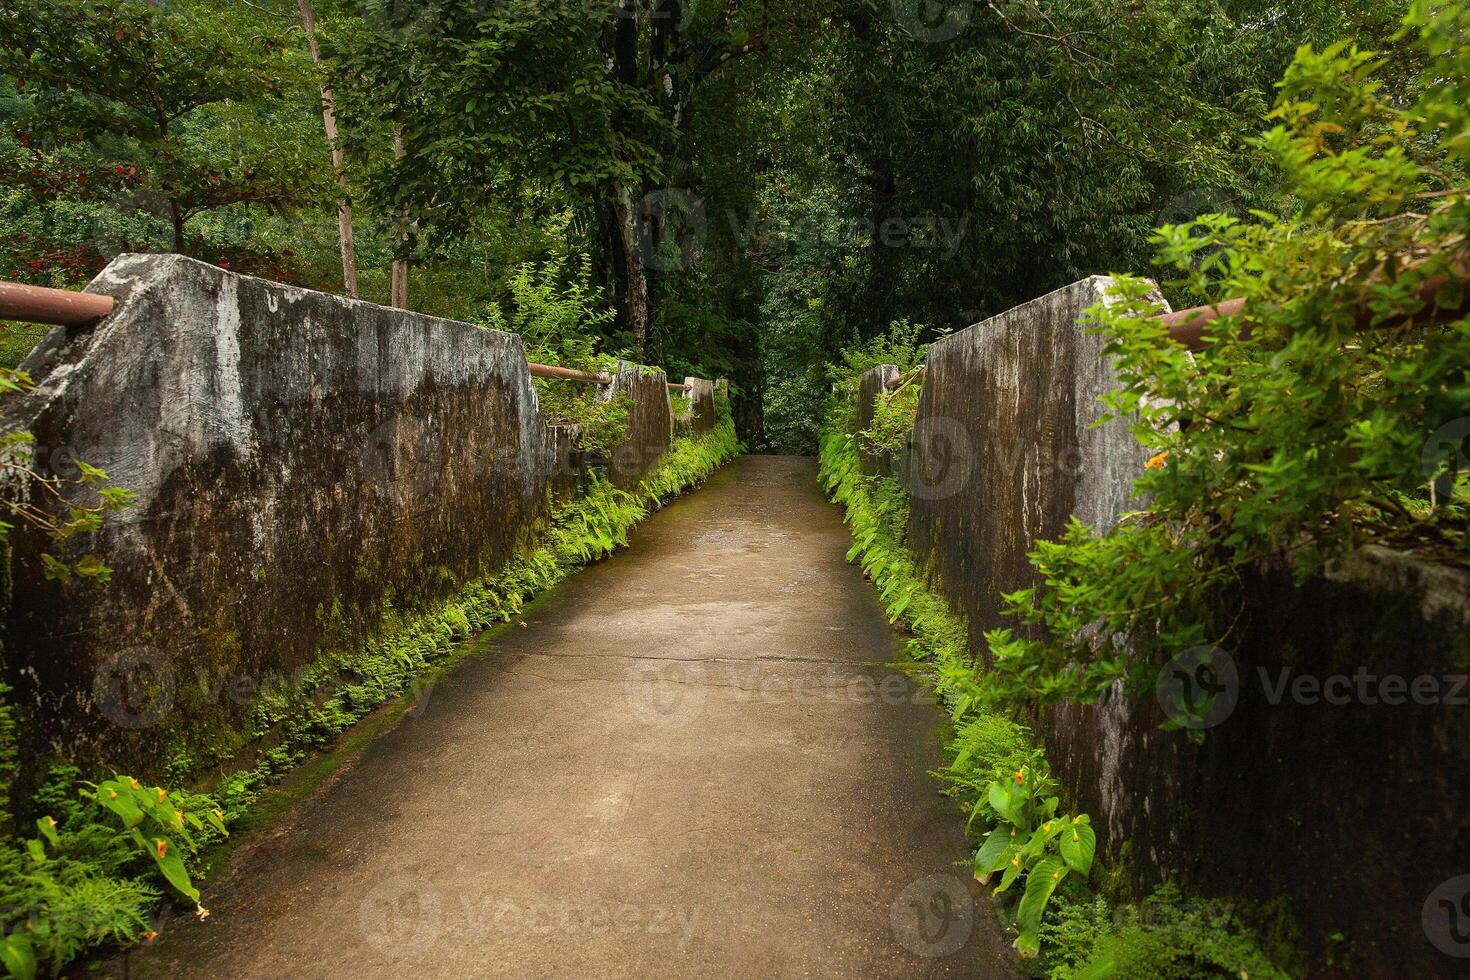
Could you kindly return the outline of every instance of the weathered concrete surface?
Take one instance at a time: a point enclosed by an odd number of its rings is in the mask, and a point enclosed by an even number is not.
[[[683,420],[690,432],[701,433],[712,430],[718,424],[718,413],[716,401],[716,382],[686,376],[683,381],[686,388],[685,393],[689,405],[687,418]]]
[[[970,616],[971,648],[986,651],[983,632],[1002,625],[1000,594],[1039,583],[1026,555],[1036,541],[1060,536],[1072,515],[1105,530],[1129,507],[1132,479],[1141,471],[1147,456],[1122,419],[1094,428],[1105,409],[1098,399],[1117,385],[1102,339],[1078,323],[1084,311],[1107,297],[1109,278],[1095,275],[936,341],[929,349],[922,395],[904,473],[912,498],[909,533],[919,555],[937,575],[950,597]]]
[[[900,467],[912,497],[909,532],[916,551],[954,604],[968,616],[971,650],[988,657],[984,631],[1003,626],[1025,630],[1000,614],[1002,594],[1041,583],[1027,556],[1038,541],[1059,538],[1072,515],[1104,531],[1137,502],[1131,499],[1132,481],[1143,468],[1147,452],[1122,420],[1096,425],[1106,410],[1099,398],[1119,386],[1103,340],[1081,323],[1084,311],[1107,298],[1110,279],[1092,276],[936,341],[929,349],[922,395],[907,458]],[[1043,727],[1053,765],[1076,803],[1090,811],[1109,853],[1129,841],[1146,849],[1180,830],[1159,826],[1160,838],[1138,832],[1154,822],[1138,790],[1141,768],[1173,760],[1177,735],[1157,730],[1157,719],[1121,697],[1103,706],[1064,706],[1051,713]]]
[[[656,468],[672,443],[674,422],[665,372],[620,361],[606,392],[607,399],[626,397],[632,400],[628,421],[628,432],[624,442],[612,451],[608,464],[609,478],[615,486],[629,490]]]
[[[379,619],[386,591],[408,607],[495,567],[545,512],[554,458],[517,336],[239,276],[180,256],[126,255],[112,262],[89,289],[119,297],[115,313],[90,331],[55,330],[24,364],[40,387],[7,407],[5,426],[31,430],[51,466],[73,453],[137,496],[136,505],[107,522],[94,547],[115,573],[107,589],[78,594],[45,581],[35,553],[47,543],[24,535],[17,538],[13,605],[6,642],[11,667],[42,702],[41,726],[53,740],[97,739],[105,752],[124,742],[133,759],[152,757],[182,678],[290,675],[331,642],[350,643]],[[229,713],[231,700],[189,708],[194,714]]]
[[[857,413],[857,431],[868,430],[873,423],[879,398],[885,393],[887,384],[900,376],[899,366],[895,365],[879,365],[865,371],[859,378]],[[886,475],[890,469],[890,461],[885,455],[872,453],[860,442],[858,446],[860,471],[868,475]]]
[[[1224,689],[1229,712],[1198,746],[1180,733],[1160,729],[1166,718],[1157,700],[1117,696],[1098,706],[1062,705],[1038,719],[1050,760],[1072,806],[1091,813],[1103,854],[1144,889],[1166,876],[1205,893],[1280,913],[1283,900],[1298,935],[1288,941],[1314,959],[1354,976],[1463,976],[1463,962],[1440,954],[1426,939],[1425,926],[1444,910],[1427,901],[1445,880],[1461,873],[1469,849],[1470,725],[1465,678],[1470,656],[1470,582],[1464,573],[1371,547],[1324,579],[1297,585],[1286,572],[1243,576],[1229,652],[1235,676]],[[949,598],[969,616],[973,649],[984,652],[983,630],[1017,624],[998,615],[1001,594],[1039,583],[1024,555],[1040,540],[1057,538],[1071,515],[1105,529],[1133,505],[1128,493],[1147,453],[1120,422],[1091,428],[1104,409],[1096,398],[1118,384],[1100,341],[1075,324],[1083,310],[1104,298],[1108,280],[1094,277],[936,342],[932,349],[905,475],[912,492],[910,535]],[[1300,698],[1282,681],[1308,684]]]
[[[210,919],[167,924],[157,944],[132,955],[132,976],[351,978],[404,975],[455,977],[1010,977],[1009,956],[987,899],[965,870],[960,814],[925,771],[940,762],[937,710],[883,665],[900,651],[859,571],[842,561],[849,539],[836,511],[820,497],[811,460],[747,456],[640,528],[630,549],[572,579],[527,610],[528,626],[495,635],[330,786],[294,807],[274,833],[239,850],[228,874],[204,889]]]
[[[351,649],[379,626],[385,609],[414,610],[493,570],[543,523],[557,469],[576,455],[570,433],[552,434],[543,420],[518,336],[245,277],[180,256],[124,255],[109,265],[88,290],[118,297],[117,311],[91,329],[53,331],[25,363],[39,389],[6,403],[1,425],[34,434],[40,470],[72,479],[77,458],[100,468],[138,500],[85,545],[114,570],[106,589],[65,589],[45,579],[38,555],[51,544],[21,529],[14,536],[13,591],[4,641],[10,680],[31,712],[28,735],[86,763],[115,758],[145,772],[172,735],[197,729],[206,739],[241,721],[251,703],[238,687],[291,678],[326,649]],[[619,389],[634,399],[636,480],[668,447],[666,391],[642,380]],[[555,481],[558,493],[574,493],[578,482],[564,471]]]

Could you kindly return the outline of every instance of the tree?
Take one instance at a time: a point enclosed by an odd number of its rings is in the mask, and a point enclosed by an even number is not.
[[[332,166],[341,194],[337,206],[340,248],[343,272],[343,288],[347,297],[358,298],[358,288],[353,225],[353,211],[346,177],[344,155],[339,144],[334,95],[329,85],[324,80],[320,86],[321,100],[321,112],[325,134],[331,147]],[[298,0],[298,7],[303,29],[306,35],[312,60],[320,71],[322,65],[322,57],[316,35],[316,14],[310,0]]]
[[[352,130],[401,131],[409,152],[390,165],[379,164],[368,178],[379,200],[393,208],[406,206],[419,228],[408,239],[430,252],[460,233],[475,209],[490,199],[530,195],[576,205],[593,216],[590,242],[602,252],[621,324],[639,351],[646,346],[651,310],[650,268],[663,264],[655,256],[667,245],[663,197],[692,101],[702,84],[725,65],[765,47],[766,3],[687,4],[679,0],[608,0],[591,3],[554,3],[522,0],[486,5],[469,0],[448,0],[440,6],[396,13],[397,7],[367,7],[361,29],[337,33],[332,54],[343,108],[364,124]],[[356,145],[363,160],[373,156],[364,134]]]
[[[289,47],[237,9],[183,1],[165,7],[120,0],[17,0],[0,13],[0,70],[17,81],[25,106],[14,121],[22,148],[0,162],[0,172],[44,198],[71,197],[114,200],[125,206],[155,210],[171,226],[175,250],[187,252],[186,224],[198,214],[244,202],[275,208],[310,199],[317,181],[282,97],[299,79]]]

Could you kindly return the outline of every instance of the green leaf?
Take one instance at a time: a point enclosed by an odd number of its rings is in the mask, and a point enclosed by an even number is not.
[[[1001,826],[993,830],[976,853],[974,859],[974,872],[977,879],[983,882],[987,881],[990,875],[1006,866],[1009,860],[1012,841],[1012,829],[1007,826]]]
[[[1096,836],[1085,815],[1066,822],[1059,841],[1059,847],[1062,858],[1070,868],[1085,876],[1089,874],[1094,860],[1096,845]]]
[[[47,859],[43,842],[39,839],[33,839],[26,840],[26,846],[30,856],[37,865],[44,864]]]
[[[97,801],[120,817],[126,830],[136,828],[144,818],[144,812],[138,805],[130,788],[123,784],[112,781],[105,781],[97,787],[95,795]]]
[[[987,799],[991,806],[1004,819],[1013,824],[1020,826],[1024,824],[1023,801],[1013,789],[1009,780],[996,780],[991,783],[987,792]]]
[[[1074,980],[1109,980],[1115,975],[1117,968],[1115,953],[1112,949],[1107,949],[1080,968],[1074,975]]]
[[[37,969],[36,957],[30,941],[24,934],[17,932],[4,937],[0,942],[0,958],[10,975],[17,980],[34,980]]]
[[[171,885],[179,892],[197,903],[200,897],[187,872],[181,854],[170,842],[162,838],[156,838],[151,841],[152,849],[151,853],[160,871]],[[158,852],[161,844],[164,849],[164,855],[160,858]]]
[[[1028,874],[1024,893],[1017,911],[1017,927],[1021,931],[1014,946],[1025,956],[1035,955],[1039,950],[1039,932],[1043,912],[1053,893],[1068,873],[1068,868],[1055,858],[1047,858],[1037,863]]]

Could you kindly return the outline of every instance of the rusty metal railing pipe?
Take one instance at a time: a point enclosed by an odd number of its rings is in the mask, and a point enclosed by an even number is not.
[[[531,376],[605,385],[611,383],[612,379],[608,374],[598,374],[557,366],[528,362]]]
[[[531,376],[585,383],[593,383],[601,385],[611,384],[612,378],[608,373],[594,373],[558,366],[527,362]],[[667,382],[667,389],[675,391],[686,391],[689,386],[683,383]]]
[[[114,309],[115,301],[112,297],[8,282],[0,282],[0,319],[64,326],[83,326],[107,316]]]
[[[0,321],[7,320],[65,326],[84,326],[111,314],[115,306],[114,297],[0,281]],[[532,376],[604,385],[612,383],[612,377],[605,373],[593,373],[564,367],[527,362]],[[689,387],[682,383],[668,382],[669,390],[685,391]]]
[[[1236,297],[1216,304],[1195,307],[1158,315],[1158,319],[1165,325],[1172,340],[1193,351],[1201,350],[1204,346],[1204,335],[1207,327],[1216,320],[1241,313],[1245,305],[1245,298]],[[1250,332],[1247,324],[1244,332]]]

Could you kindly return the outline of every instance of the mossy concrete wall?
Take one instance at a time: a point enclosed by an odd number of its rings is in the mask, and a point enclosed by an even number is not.
[[[713,430],[718,423],[718,411],[716,399],[716,384],[712,381],[686,376],[683,381],[684,387],[684,394],[688,402],[687,417],[678,421],[691,433],[699,434]]]
[[[1105,409],[1098,399],[1114,386],[1114,377],[1102,353],[1105,341],[1079,324],[1083,311],[1106,298],[1110,279],[1093,276],[936,341],[929,349],[916,421],[900,471],[911,496],[909,535],[920,558],[970,617],[972,649],[986,651],[983,632],[1000,624],[1000,594],[1038,583],[1026,554],[1037,540],[1059,537],[1072,514],[1098,527],[1109,528],[1130,505],[1131,480],[1145,462],[1144,452],[1122,420],[1098,426]]]
[[[1100,705],[1065,705],[1034,719],[1071,804],[1091,814],[1109,863],[1141,890],[1170,875],[1207,894],[1238,899],[1292,923],[1279,935],[1321,964],[1331,956],[1359,975],[1456,975],[1458,964],[1429,944],[1420,916],[1439,883],[1463,872],[1470,849],[1470,688],[1463,684],[1470,665],[1470,576],[1374,548],[1332,575],[1297,587],[1286,574],[1264,572],[1241,583],[1239,617],[1228,654],[1236,675],[1229,713],[1196,744],[1181,732],[1161,730],[1166,715],[1157,700],[1116,695]],[[973,650],[986,653],[985,630],[1019,624],[1000,615],[1002,593],[1041,584],[1026,556],[1038,541],[1058,538],[1073,515],[1101,529],[1142,504],[1129,495],[1147,456],[1122,419],[1096,426],[1105,411],[1098,398],[1118,385],[1102,340],[1078,323],[1084,310],[1106,298],[1109,280],[1092,277],[942,339],[931,346],[915,428],[899,467],[911,496],[909,535],[916,553],[958,610],[968,617]],[[1406,694],[1385,704],[1372,680],[1366,702],[1355,689],[1348,699],[1298,698],[1290,688],[1277,697],[1283,670],[1290,680],[1369,676],[1435,686],[1435,701],[1421,704]]]
[[[642,367],[626,362],[619,362],[605,396],[609,399],[624,397],[631,400],[627,433],[623,442],[612,450],[608,462],[608,473],[612,484],[623,489],[632,489],[656,468],[671,445],[674,433],[674,419],[668,391],[668,381],[665,372]]]
[[[887,385],[901,376],[897,365],[879,365],[865,371],[858,379],[857,423],[859,431],[869,429],[873,424],[879,400],[887,390]],[[861,440],[858,446],[860,470],[867,475],[886,475],[890,465],[885,455],[871,452]]]
[[[107,586],[64,585],[45,579],[39,556],[51,543],[19,529],[13,539],[13,599],[5,629],[7,673],[40,738],[67,755],[157,759],[186,684],[190,709],[216,711],[225,723],[238,723],[262,679],[290,678],[327,650],[349,650],[379,627],[386,612],[422,609],[496,569],[543,527],[554,498],[576,494],[579,456],[572,433],[545,424],[519,338],[514,335],[240,276],[180,256],[124,255],[113,262],[88,289],[118,298],[115,313],[88,329],[54,330],[24,364],[38,388],[5,404],[2,424],[34,435],[40,471],[73,478],[77,459],[104,469],[138,501],[84,545],[114,570]],[[659,461],[669,444],[669,406],[662,375],[623,365],[613,394],[632,398],[632,430],[622,456],[638,464],[613,478],[633,483]]]

